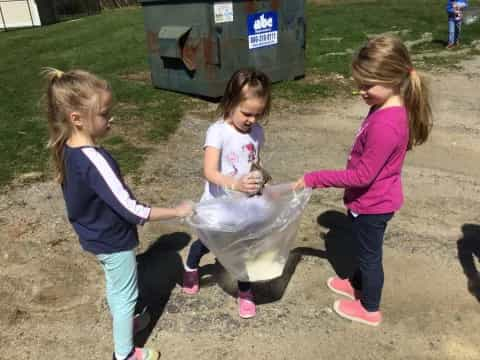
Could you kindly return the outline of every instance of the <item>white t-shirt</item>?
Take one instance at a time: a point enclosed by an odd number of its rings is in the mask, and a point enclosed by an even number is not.
[[[210,146],[220,150],[219,170],[223,175],[232,176],[238,178],[250,172],[252,163],[258,162],[259,151],[264,142],[264,135],[263,128],[258,124],[254,124],[249,133],[242,133],[237,130],[231,125],[222,120],[218,120],[208,128],[204,145],[204,149]],[[217,185],[206,181],[205,188],[201,201],[222,196],[226,194],[223,187]]]

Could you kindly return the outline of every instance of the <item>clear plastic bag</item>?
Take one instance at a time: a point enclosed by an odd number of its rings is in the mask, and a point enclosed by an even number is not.
[[[185,221],[196,230],[201,240],[213,253],[231,275],[238,280],[255,282],[268,280],[281,276],[288,257],[291,246],[295,238],[301,216],[311,196],[311,188],[296,192],[291,191],[291,184],[271,185],[264,188],[262,195],[250,197],[246,197],[241,194],[226,196],[201,202],[196,205],[195,213]]]

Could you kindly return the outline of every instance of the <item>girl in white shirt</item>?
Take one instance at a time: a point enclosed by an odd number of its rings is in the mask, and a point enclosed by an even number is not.
[[[204,174],[206,178],[205,187],[201,201],[224,196],[233,191],[249,194],[257,194],[263,184],[259,179],[251,174],[252,164],[258,164],[260,150],[264,142],[264,130],[258,122],[269,113],[271,101],[271,83],[269,79],[264,73],[251,69],[243,69],[234,73],[228,83],[223,97],[218,108],[221,118],[209,127],[204,146]],[[183,283],[183,292],[192,295],[199,292],[199,275],[198,268],[201,258],[210,251],[199,239],[191,245],[185,268]],[[238,281],[238,295],[239,315],[243,318],[250,318],[255,316],[256,310],[250,283]]]

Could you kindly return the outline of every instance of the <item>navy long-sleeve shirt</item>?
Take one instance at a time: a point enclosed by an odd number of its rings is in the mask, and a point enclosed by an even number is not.
[[[138,235],[136,226],[143,223],[148,219],[150,212],[150,207],[140,204],[133,196],[128,187],[124,184],[118,165],[111,155],[104,148],[88,146],[73,148],[66,145],[64,149],[65,177],[62,187],[69,220],[77,233],[83,249],[96,254],[108,254],[116,252],[130,250],[138,245]]]

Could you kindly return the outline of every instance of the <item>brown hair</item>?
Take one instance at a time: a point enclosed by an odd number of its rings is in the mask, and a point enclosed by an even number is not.
[[[271,104],[271,81],[265,73],[254,69],[240,69],[233,74],[227,85],[223,96],[219,104],[217,111],[218,115],[226,118],[231,115],[231,112],[242,102],[249,98],[260,98],[265,100],[265,106],[262,117],[269,115]]]
[[[99,95],[101,91],[110,91],[110,86],[105,80],[101,79],[90,73],[82,70],[73,70],[65,72],[52,68],[47,68],[42,71],[48,82],[47,91],[47,111],[48,117],[49,139],[47,146],[51,151],[55,170],[55,180],[62,184],[65,176],[64,157],[64,146],[66,142],[72,134],[72,125],[69,118],[71,113],[75,111],[90,115],[95,108],[95,106],[99,106]]]
[[[368,85],[384,85],[398,88],[408,113],[409,123],[409,135],[408,150],[417,145],[423,144],[427,139],[432,127],[432,112],[430,102],[429,89],[424,78],[414,68],[408,50],[401,40],[394,36],[386,35],[370,39],[358,52],[352,62],[352,75],[357,83]]]

